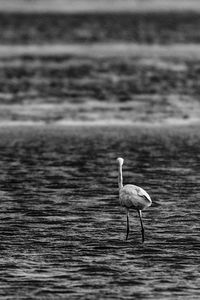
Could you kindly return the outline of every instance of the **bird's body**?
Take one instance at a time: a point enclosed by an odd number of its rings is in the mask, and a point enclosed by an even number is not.
[[[119,190],[119,196],[120,204],[124,207],[128,209],[130,209],[132,208],[136,210],[143,210],[151,205],[152,202],[150,197],[146,191],[139,187],[135,185],[129,184],[127,184]]]
[[[121,206],[125,207],[126,208],[127,216],[127,232],[126,239],[128,239],[129,229],[129,209],[133,209],[137,210],[139,215],[141,224],[142,232],[142,242],[144,242],[144,229],[142,219],[142,215],[141,211],[150,206],[151,206],[152,202],[150,197],[146,191],[140,187],[136,186],[137,185],[128,184],[124,186],[123,185],[122,166],[124,161],[122,158],[118,158],[117,160],[119,164],[119,174],[118,178],[119,192],[119,199]]]

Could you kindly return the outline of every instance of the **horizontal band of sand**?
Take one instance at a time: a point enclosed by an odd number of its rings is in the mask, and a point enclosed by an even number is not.
[[[41,121],[24,121],[0,120],[0,128],[3,127],[3,128],[8,127],[12,127],[16,128],[18,126],[52,126],[75,126],[80,127],[85,126],[89,127],[96,126],[104,127],[106,126],[123,127],[123,126],[127,127],[134,126],[150,128],[155,127],[161,128],[162,127],[179,127],[186,126],[184,127],[191,126],[195,126],[200,127],[200,120],[198,119],[191,119],[187,120],[177,119],[170,119],[166,120],[163,122],[148,122],[136,121],[138,122],[124,121],[118,120],[112,119],[114,120],[110,120],[88,121],[82,121],[66,120],[49,122]]]
[[[195,11],[200,11],[200,0],[36,0],[32,1],[28,0],[0,0],[0,11],[28,12],[30,13],[35,12],[41,13],[44,12],[74,13],[75,12],[113,12],[126,11],[131,12],[166,11],[186,11],[190,10]]]
[[[92,44],[80,44],[42,45],[0,45],[0,58],[26,56],[61,56],[68,55],[73,56],[94,57],[140,57],[169,58],[196,59],[200,59],[200,44],[192,44],[156,45],[145,45],[129,43],[96,43]]]
[[[49,123],[65,125],[76,124],[76,125],[85,124],[101,125],[105,124],[109,125],[122,124],[120,125],[143,124],[157,125],[160,124],[178,124],[182,125],[198,123],[200,124],[200,106],[198,100],[193,99],[185,96],[181,101],[179,95],[175,95],[168,98],[163,104],[162,109],[161,109],[160,103],[163,99],[159,96],[153,98],[150,96],[146,98],[146,101],[142,101],[141,97],[135,99],[124,103],[113,103],[89,100],[79,104],[67,102],[67,98],[63,103],[47,103],[49,102],[38,103],[28,102],[20,104],[0,104],[0,123],[5,124],[22,123],[27,124],[31,123],[36,124],[40,124]],[[151,111],[148,107],[152,107]]]

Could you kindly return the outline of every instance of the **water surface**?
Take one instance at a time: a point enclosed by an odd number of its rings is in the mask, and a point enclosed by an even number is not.
[[[199,265],[200,233],[199,217],[200,179],[199,171],[200,147],[199,127],[156,128],[136,127],[65,127],[47,126],[35,127],[0,128],[0,192],[1,196],[0,207],[0,291],[1,299],[66,299],[148,299],[199,299],[200,273]],[[118,203],[117,174],[116,158],[120,155],[125,158],[124,171],[124,183],[134,183],[141,186],[152,196],[153,205],[143,213],[146,236],[145,244],[141,243],[140,223],[135,211],[131,212],[131,230],[129,240],[125,241],[126,222],[125,213]]]

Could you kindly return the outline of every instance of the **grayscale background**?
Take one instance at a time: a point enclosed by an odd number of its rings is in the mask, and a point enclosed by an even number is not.
[[[200,134],[200,0],[14,0],[0,0],[0,300],[21,299],[160,299],[200,299],[200,222]],[[138,184],[151,195],[153,203],[143,214],[146,237],[145,244],[141,243],[140,223],[136,212],[131,212],[130,237],[125,242],[126,226],[126,216],[118,201],[118,187],[117,182],[118,170],[116,160],[119,156],[124,158],[124,183]]]

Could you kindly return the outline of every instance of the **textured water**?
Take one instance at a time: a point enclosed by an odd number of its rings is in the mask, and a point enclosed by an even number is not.
[[[200,236],[199,211],[200,207],[200,174],[200,140],[198,127],[177,128],[101,127],[97,128],[81,127],[68,128],[62,127],[42,127],[0,128],[0,135],[0,268],[0,299],[141,299],[200,299],[200,270],[199,266]],[[129,241],[125,241],[126,220],[124,211],[118,206],[117,173],[116,156],[125,157],[124,174],[124,183],[134,183],[146,189],[152,197],[153,205],[143,213],[146,233],[146,242],[141,244],[140,224],[136,212],[131,212],[131,229]]]
[[[200,43],[200,26],[199,9],[195,12],[173,12],[171,8],[170,12],[148,12],[136,13],[132,12],[124,13],[84,13],[72,14],[46,13],[5,13],[0,10],[0,43],[3,44],[51,44],[56,43],[60,44],[81,42],[85,43],[104,42],[124,41],[136,43],[149,44]]]

